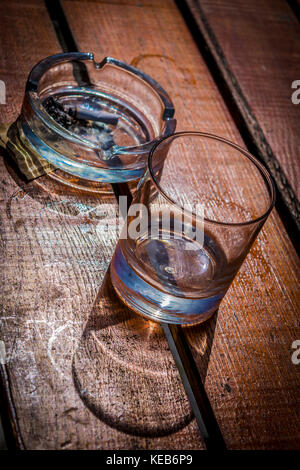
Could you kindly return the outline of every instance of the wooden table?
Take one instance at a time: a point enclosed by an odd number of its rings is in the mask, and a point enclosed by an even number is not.
[[[40,59],[63,50],[93,51],[97,60],[111,55],[150,73],[171,94],[176,109],[177,130],[192,129],[216,133],[246,146],[267,165],[275,180],[278,196],[277,204],[222,303],[217,316],[202,325],[183,330],[227,446],[231,449],[295,449],[300,447],[299,365],[292,362],[293,342],[300,339],[299,314],[299,263],[294,245],[297,241],[296,228],[299,223],[299,140],[300,106],[291,103],[292,82],[300,77],[300,37],[296,3],[282,1],[198,0],[178,1],[164,0],[57,1],[25,0],[0,4],[1,30],[0,79],[6,83],[6,105],[0,105],[0,121],[10,123],[19,115],[26,78],[32,66]],[[25,184],[5,153],[1,150],[1,233],[2,295],[1,340],[7,354],[1,366],[3,423],[8,446],[29,449],[199,449],[205,447],[163,331],[133,314],[118,301],[106,273],[117,239],[110,226],[110,214],[103,214],[103,203],[117,204],[114,193],[100,195],[63,187],[46,176]]]

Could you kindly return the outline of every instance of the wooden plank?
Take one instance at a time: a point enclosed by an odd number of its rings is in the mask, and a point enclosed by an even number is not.
[[[0,59],[0,79],[4,81],[6,88],[6,105],[0,105],[0,123],[11,123],[18,115],[23,100],[25,85],[28,73],[35,63],[48,54],[53,54],[61,50],[58,44],[55,37],[53,28],[51,23],[45,14],[45,8],[42,1],[37,0],[28,0],[22,3],[22,16],[20,12],[21,7],[19,3],[15,1],[0,5],[2,24],[0,32],[1,49],[2,53]]]
[[[105,196],[62,186],[50,177],[42,177],[30,183],[24,183],[9,163],[1,157],[1,236],[2,296],[1,337],[6,349],[6,363],[2,372],[15,414],[19,445],[29,449],[111,449],[156,448],[197,449],[203,446],[177,371],[162,331],[137,318],[120,306],[108,283],[103,281],[116,241],[113,225],[116,202],[113,192]],[[22,3],[22,22],[19,2],[1,6],[2,29],[1,38],[8,52],[1,64],[1,77],[8,85],[7,105],[1,107],[2,119],[8,123],[17,116],[20,109],[26,78],[31,67],[41,58],[59,51],[60,48],[43,2],[36,0]],[[34,27],[36,41],[30,36]]]
[[[299,204],[300,190],[300,156],[299,133],[300,117],[299,106],[292,101],[292,94],[296,91],[291,86],[300,74],[300,26],[297,18],[287,2],[280,0],[249,1],[233,0],[225,2],[220,0],[187,0],[187,3],[208,46],[232,97],[227,99],[237,106],[246,130],[250,135],[261,157],[269,168],[286,205],[300,228],[300,208]]]
[[[299,441],[298,413],[299,409],[299,371],[291,360],[291,344],[300,334],[297,312],[299,308],[298,261],[293,248],[278,216],[274,211],[255,244],[220,308],[212,344],[214,324],[189,328],[186,332],[196,360],[205,382],[213,407],[229,448],[297,448]],[[147,72],[163,85],[174,100],[179,129],[198,129],[222,135],[243,144],[239,134],[211,76],[206,67],[177,8],[172,1],[144,3],[139,1],[121,2],[83,2],[64,0],[62,4],[79,49],[95,51],[97,61],[109,55],[133,64]]]

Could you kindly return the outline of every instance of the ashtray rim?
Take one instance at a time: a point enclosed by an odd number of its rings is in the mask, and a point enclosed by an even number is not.
[[[38,89],[39,81],[45,72],[55,65],[66,62],[87,60],[93,62],[95,69],[100,70],[107,64],[109,64],[123,69],[127,72],[135,75],[155,90],[163,106],[162,120],[165,121],[165,127],[162,133],[150,140],[139,145],[129,146],[116,146],[115,153],[120,154],[124,153],[129,154],[134,154],[138,152],[145,151],[157,141],[173,132],[177,121],[173,118],[175,111],[174,106],[167,92],[153,79],[148,75],[135,67],[119,60],[108,56],[98,63],[94,58],[94,53],[90,52],[69,52],[67,53],[61,53],[49,56],[38,62],[31,70],[28,77],[26,85],[25,94],[33,111],[43,123],[46,126],[65,139],[94,150],[100,150],[100,146],[84,139],[70,131],[57,122],[46,110],[38,95]],[[85,164],[93,166],[90,162],[86,161]],[[115,96],[111,95],[112,99]]]

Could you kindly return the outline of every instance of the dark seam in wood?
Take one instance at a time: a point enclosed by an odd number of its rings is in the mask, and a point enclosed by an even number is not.
[[[45,4],[47,10],[55,31],[57,37],[63,52],[78,52],[78,48],[74,37],[72,33],[66,17],[63,10],[59,0],[44,0]]]
[[[196,365],[185,336],[181,327],[169,324],[162,324],[163,329],[176,365],[179,371],[184,388],[188,397],[198,425],[205,443],[207,450],[226,451],[226,445],[214,414]]]
[[[7,445],[8,449],[15,449],[24,450],[25,448],[21,433],[19,426],[16,412],[11,390],[11,386],[8,372],[6,364],[0,364],[0,376],[1,388],[0,386],[1,394],[0,400],[1,406],[1,417],[5,438]]]
[[[298,20],[299,22],[300,20],[300,5],[298,1],[296,0],[287,0],[287,2],[289,6],[292,10],[294,14]]]
[[[241,90],[237,80],[231,70],[220,46],[197,0],[189,0],[193,4],[191,8],[186,0],[182,1],[174,0],[183,17],[213,78],[218,89],[249,151],[258,157],[261,162],[267,167],[271,174],[275,183],[276,189],[276,209],[297,252],[300,252],[299,240],[300,224],[300,205],[292,188],[286,178],[282,169],[254,115],[246,99]],[[193,14],[193,8],[198,14],[196,19]]]
[[[113,189],[114,193],[118,203],[119,203],[119,197],[122,196],[126,196],[127,198],[127,207],[128,209],[131,204],[132,200],[132,195],[129,187],[127,183],[112,183],[111,185]]]

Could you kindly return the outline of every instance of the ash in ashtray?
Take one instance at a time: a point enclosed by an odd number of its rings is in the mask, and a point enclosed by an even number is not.
[[[109,151],[115,144],[113,136],[113,133],[118,123],[118,115],[104,112],[102,112],[100,108],[94,108],[82,105],[73,107],[63,103],[54,97],[50,97],[43,102],[44,107],[48,113],[56,122],[69,131],[76,135],[84,137],[94,143],[99,143],[100,146],[103,153],[102,157],[108,158],[112,155]]]
[[[66,129],[73,130],[71,128],[77,125],[85,125],[73,116],[73,112],[71,108],[67,108],[56,98],[51,97],[45,100],[43,104],[45,108],[48,113],[55,121]]]

